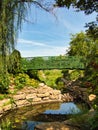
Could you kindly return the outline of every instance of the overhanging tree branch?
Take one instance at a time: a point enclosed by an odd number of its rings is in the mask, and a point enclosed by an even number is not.
[[[29,0],[20,0],[17,2],[31,2],[31,3],[36,5],[37,6],[38,6],[48,12],[51,12],[53,10],[53,6],[50,8],[45,6],[42,2],[42,0],[41,1]]]

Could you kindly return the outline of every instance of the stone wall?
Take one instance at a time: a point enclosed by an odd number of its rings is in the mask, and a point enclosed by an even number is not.
[[[17,109],[17,108],[25,106],[38,104],[52,102],[66,102],[73,101],[73,98],[68,94],[70,93],[67,93],[63,95],[62,95],[60,90],[55,90],[50,87],[47,86],[42,83],[41,83],[38,88],[26,87],[23,89],[19,91],[15,94],[10,94],[7,99],[1,100],[0,103],[0,117],[7,112],[13,109]]]

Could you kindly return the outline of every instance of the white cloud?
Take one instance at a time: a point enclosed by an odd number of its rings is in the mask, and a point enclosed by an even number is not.
[[[80,32],[78,31],[83,30],[83,28],[84,24],[83,27],[80,23],[80,25],[75,25],[74,22],[64,18],[64,17],[65,16],[61,17],[60,16],[59,21],[64,28],[67,29],[68,32],[73,33]]]
[[[65,37],[66,36],[62,34],[55,31],[52,31],[50,34],[49,30],[45,30],[42,32],[43,31],[39,31],[35,30],[37,31],[33,30],[32,31],[30,30],[24,30],[26,31],[21,32],[26,34],[29,35],[27,34],[34,35],[39,35],[45,37],[47,37],[51,39],[58,38],[56,37],[63,38],[64,40]]]
[[[55,56],[64,55],[65,54],[67,49],[68,49],[68,45],[67,47],[63,46],[62,47],[58,47],[44,48],[37,49],[27,50],[19,50],[23,58],[24,57],[29,57],[42,56]]]
[[[20,43],[28,45],[28,44],[34,46],[46,46],[46,44],[39,42],[29,40],[19,39],[18,38],[17,43]]]
[[[58,13],[57,11],[58,16],[58,20],[62,26],[66,29],[67,29],[68,34],[69,32],[72,33],[76,33],[82,31],[80,30],[84,30],[85,21],[83,21],[85,15],[83,13],[79,12],[77,12],[79,13],[75,12],[75,10],[71,8],[70,10],[64,8],[62,9],[58,9]]]
[[[33,40],[25,40],[25,39],[19,39],[17,40],[18,46],[20,45],[21,46],[21,45],[24,45],[26,48],[28,46],[32,47],[32,46],[39,46],[39,47],[42,47],[42,48],[45,47],[45,48],[47,47],[47,48],[55,48],[55,47],[59,47],[59,46],[56,45],[61,45],[62,43],[64,44],[66,42],[68,45],[69,41],[61,40],[59,42],[58,40],[53,40],[50,43],[49,41],[46,41],[46,42],[38,42],[38,41],[33,41]],[[61,47],[61,46],[60,47]]]
[[[63,45],[65,46],[59,46],[51,44],[53,45],[49,45],[49,42],[48,44],[40,42],[33,41],[29,40],[22,39],[18,39],[19,46],[18,44],[17,48],[20,52],[22,56],[23,57],[27,57],[42,56],[53,56],[64,55],[65,54],[67,49],[68,49],[68,46]]]

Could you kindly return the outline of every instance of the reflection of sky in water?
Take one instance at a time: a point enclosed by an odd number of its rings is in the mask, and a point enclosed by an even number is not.
[[[74,114],[80,112],[79,108],[77,108],[77,106],[73,103],[63,103],[59,106],[61,107],[57,110],[47,110],[43,113],[48,114]]]
[[[59,106],[61,107],[57,110],[47,110],[43,113],[48,114],[74,114],[80,112],[79,108],[77,108],[77,106],[73,103],[63,103]],[[27,121],[23,122],[22,128],[26,130],[34,130],[34,127],[38,124],[42,123],[43,122],[31,121]]]
[[[25,121],[27,122],[23,122],[22,129],[25,130],[34,130],[34,127],[39,124],[40,124],[40,122],[32,121]]]

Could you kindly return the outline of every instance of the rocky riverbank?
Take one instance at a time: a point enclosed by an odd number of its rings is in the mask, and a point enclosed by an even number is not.
[[[61,91],[59,90],[55,90],[48,86],[42,83],[40,83],[38,88],[26,87],[25,87],[20,91],[16,92],[16,94],[11,94],[7,95],[7,98],[0,101],[0,117],[1,117],[9,111],[13,110],[14,109],[20,108],[20,107],[32,105],[45,103],[52,102],[66,102],[73,101],[73,97],[68,93],[61,94]]]

